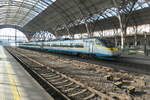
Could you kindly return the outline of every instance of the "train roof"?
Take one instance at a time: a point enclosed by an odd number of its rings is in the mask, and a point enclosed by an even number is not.
[[[37,41],[40,42],[45,42],[58,41],[65,41],[76,40],[80,40],[93,39],[103,39],[105,38],[95,37],[91,37],[93,38],[89,38],[77,39],[71,39],[67,38],[63,39],[57,39],[46,41]],[[34,40],[33,42],[35,42]]]
[[[105,40],[105,38],[97,37],[91,37],[93,38],[89,38],[77,39],[58,39],[47,41],[38,41],[26,42],[27,43],[32,43],[39,42],[37,43],[46,42],[59,41],[68,41],[81,40],[93,39],[104,40]],[[23,44],[25,43],[20,43]]]

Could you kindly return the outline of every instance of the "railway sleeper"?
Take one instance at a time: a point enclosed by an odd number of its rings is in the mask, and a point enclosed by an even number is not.
[[[106,75],[105,78],[110,81],[114,81],[114,85],[115,85],[120,88],[123,89],[125,89],[126,92],[130,94],[135,93],[135,87],[133,86],[124,86],[125,82],[122,78],[117,78],[119,77],[115,78],[111,75]]]
[[[43,73],[45,74],[40,74],[46,78],[48,78],[56,76],[56,74],[51,74],[51,76],[48,72],[47,74]]]
[[[40,67],[42,66],[36,67],[38,66],[32,68],[35,70],[45,70],[45,67]]]
[[[54,82],[64,80],[63,76],[62,78],[61,76],[60,78],[52,80],[50,81]]]
[[[117,82],[118,81],[122,81],[122,78],[113,78],[113,81]]]
[[[75,89],[81,87],[79,85],[75,86],[75,87],[64,90],[65,92],[69,92],[75,90]]]
[[[83,89],[80,91],[69,95],[69,97],[72,97],[83,93],[87,91],[87,89]]]
[[[41,75],[48,77],[56,76],[56,74],[45,73],[41,73]]]
[[[64,81],[60,81],[55,83],[53,82],[54,85],[62,84],[68,82],[70,80],[62,80]]]
[[[120,81],[113,83],[118,87],[122,89],[125,89],[126,92],[130,94],[136,93],[135,92],[135,87],[133,86],[124,86],[124,83]]]
[[[67,84],[62,86],[58,86],[58,88],[61,88],[68,87],[74,84],[75,83],[71,82]]]
[[[47,73],[49,71],[45,68],[47,67],[42,67],[34,68],[34,67],[33,65],[33,70],[37,71],[44,73]],[[36,70],[36,69],[37,69],[38,70]]]
[[[45,74],[46,75],[48,73],[46,69],[38,69],[38,70],[36,70],[33,68],[34,71],[37,71],[39,73],[44,75]],[[34,66],[33,66],[34,67]]]
[[[113,75],[107,75],[103,77],[106,78],[104,79],[111,81],[117,82],[118,81],[122,81],[122,78],[116,77],[111,76]]]
[[[131,94],[135,93],[135,87],[133,86],[123,86],[122,88],[126,90],[127,93]]]
[[[49,77],[43,77],[49,81],[54,80],[61,78],[62,77],[57,77],[53,78]]]
[[[45,78],[49,80],[52,80],[57,79],[62,77],[59,75],[54,75],[56,76],[48,77],[46,78],[45,76]]]
[[[123,86],[123,82],[121,81],[116,81],[118,82],[114,82],[114,86],[115,85],[120,88]]]
[[[83,100],[88,100],[94,97],[95,95],[93,92],[92,94],[88,96],[83,98]]]

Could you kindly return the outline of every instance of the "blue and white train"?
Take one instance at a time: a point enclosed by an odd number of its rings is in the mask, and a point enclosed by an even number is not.
[[[113,45],[114,44],[106,40],[98,38],[89,38],[87,39],[71,40],[55,40],[44,42],[35,42],[21,43],[20,42],[19,47],[24,48],[37,49],[50,51],[62,53],[67,53],[77,55],[83,54],[88,55],[93,55],[97,57],[116,57],[120,56],[120,50]]]

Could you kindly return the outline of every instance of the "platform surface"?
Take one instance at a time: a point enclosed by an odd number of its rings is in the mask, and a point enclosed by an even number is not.
[[[0,100],[54,100],[37,82],[31,77],[17,61],[1,46],[0,47]]]
[[[139,54],[134,54],[130,55],[122,55],[121,58],[122,61],[131,62],[139,64],[143,64],[150,65],[150,55],[148,56],[143,55]]]

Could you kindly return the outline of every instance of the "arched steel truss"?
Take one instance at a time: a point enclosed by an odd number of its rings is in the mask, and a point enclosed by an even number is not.
[[[113,28],[114,32],[114,33],[118,34],[118,28],[122,29],[121,30],[122,40],[125,34],[126,36],[126,31],[128,24],[132,24],[136,27],[137,23],[135,19],[136,16],[140,16],[139,14],[133,13],[137,10],[142,9],[148,7],[150,7],[150,1],[148,0],[56,0],[53,4],[54,0],[2,0],[4,1],[0,1],[0,11],[1,9],[0,25],[7,24],[13,25],[17,25],[23,27],[24,29],[28,29],[33,32],[38,31],[45,30],[53,33],[55,36],[66,35],[66,34],[72,37],[77,33],[79,32],[80,33],[76,27],[83,25],[85,26],[81,29],[85,30],[83,31],[89,34],[89,37],[93,36],[93,32],[99,27],[100,34],[104,35],[103,30],[110,26]],[[101,20],[105,21],[106,20],[109,25],[109,26],[103,26],[101,22]],[[111,20],[111,17],[115,17],[119,20]],[[132,19],[132,23],[131,20],[128,19]]]
[[[40,31],[40,29],[47,30],[51,32],[55,32],[58,35],[56,31],[66,29],[67,31],[72,27],[85,23],[85,24],[93,21],[102,19],[103,17],[107,18],[118,15],[118,12],[126,14],[131,13],[135,10],[141,9],[145,7],[149,7],[150,4],[148,0],[147,1],[147,2],[143,0],[102,0],[56,0],[56,2],[50,6],[44,12],[42,16],[42,14],[36,18],[25,26],[24,28],[34,30],[34,31],[36,30]],[[71,35],[75,33],[73,32],[67,32],[64,34],[69,34]],[[114,4],[114,1],[116,1],[117,5]],[[46,19],[41,19],[44,17],[46,17]],[[133,7],[130,5],[134,4],[134,6]],[[35,25],[34,26],[32,22],[34,22]],[[48,0],[51,1],[52,3],[52,0]],[[116,10],[119,9],[119,11]],[[32,28],[29,27],[32,26]],[[41,24],[42,22],[42,26]],[[97,18],[98,16],[98,19]]]
[[[111,26],[113,27],[114,31],[114,33],[118,34],[118,30],[116,29],[120,28],[121,31],[120,36],[121,34],[121,39],[122,49],[124,46],[125,37],[128,25],[131,24],[131,19],[133,19],[132,23],[134,23],[133,26],[136,26],[135,16],[138,14],[134,13],[133,13],[140,9],[147,8],[145,7],[150,7],[150,1],[140,0],[107,0],[107,2],[102,0],[68,0],[57,0],[55,4],[49,7],[49,10],[45,13],[51,13],[48,19],[50,19],[50,20],[46,22],[45,27],[47,27],[46,29],[50,31],[50,32],[54,32],[54,34],[59,35],[63,35],[56,31],[66,30],[62,32],[64,32],[64,35],[68,34],[68,35],[73,37],[76,32],[75,31],[74,29],[72,32],[71,28],[78,26],[82,25],[80,24],[85,24],[85,29],[87,34],[88,33],[90,38],[93,34],[91,33],[94,32],[96,26],[98,25],[94,23],[102,19],[106,19]],[[114,20],[109,20],[110,17],[117,17],[118,21],[117,23],[112,21]],[[103,29],[104,31],[106,27],[103,27],[103,25],[99,25],[101,33],[103,34]],[[39,26],[36,28],[41,28],[40,25],[41,22],[40,21],[36,23]],[[100,5],[102,6],[104,7],[100,7]],[[103,4],[103,5],[101,4],[102,2]],[[42,28],[44,26],[43,24]],[[129,20],[130,18],[130,22]],[[118,24],[119,22],[119,26]]]
[[[26,24],[30,21],[36,16],[48,7],[48,6],[52,4],[54,0],[50,2],[49,0],[0,0],[0,16],[1,14],[0,21],[0,25],[15,25],[23,27]]]
[[[53,34],[47,31],[39,31],[41,32],[37,32],[32,36],[31,41],[45,41],[52,40],[56,38]]]

